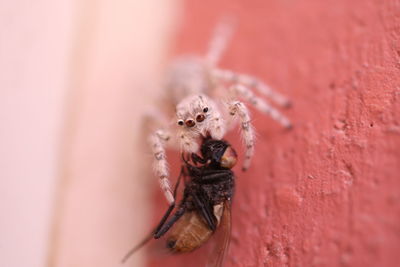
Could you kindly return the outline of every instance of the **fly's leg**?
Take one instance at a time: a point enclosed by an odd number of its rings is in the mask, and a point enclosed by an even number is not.
[[[199,194],[195,193],[191,194],[193,198],[193,201],[196,207],[200,212],[202,216],[205,220],[207,224],[212,231],[215,231],[217,226],[215,217],[213,214],[213,210],[209,207],[211,207],[205,197]]]
[[[174,208],[175,207],[175,203],[172,203],[164,215],[158,226],[157,226],[155,231],[154,231],[150,234],[138,244],[128,251],[128,252],[123,258],[121,261],[121,263],[125,263],[129,258],[132,255],[138,250],[144,246],[145,245],[152,239],[155,238],[154,234],[158,229],[162,227]]]
[[[154,233],[158,232],[164,224],[174,208],[175,208],[175,202],[173,202],[169,207],[168,209],[162,218],[158,225],[153,232]],[[178,190],[182,176],[185,176],[184,169],[182,166],[181,171],[176,184],[174,188],[173,194],[173,198],[176,199],[177,190]]]
[[[128,251],[128,252],[121,261],[121,263],[123,263],[127,261],[131,255],[135,253],[136,251],[142,247],[153,238],[154,238],[154,234],[159,231],[161,227],[165,224],[165,222],[175,207],[175,202],[173,202],[165,213],[158,225],[149,235],[138,244]],[[174,199],[176,198],[177,190],[179,186],[180,182],[182,176],[185,176],[184,169],[182,168],[176,184],[175,186],[173,195]]]
[[[186,209],[185,205],[181,205],[171,218],[164,224],[154,233],[154,238],[157,239],[158,239],[166,233],[174,224],[181,216],[185,213]]]
[[[160,238],[160,237],[168,231],[172,226],[184,213],[186,208],[185,207],[185,202],[187,198],[186,194],[181,202],[179,208],[172,218],[166,223],[167,220],[175,206],[175,203],[172,203],[167,211],[164,215],[162,219],[159,224],[153,232],[153,237],[156,239]],[[175,200],[177,192],[182,176],[186,179],[186,174],[184,168],[182,166],[181,171],[174,189],[173,196]]]
[[[194,153],[192,153],[191,156],[191,158],[194,164],[197,165],[197,163],[203,164],[207,163],[207,160],[198,155]]]

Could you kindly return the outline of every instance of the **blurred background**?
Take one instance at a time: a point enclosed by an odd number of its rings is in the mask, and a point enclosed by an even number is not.
[[[292,100],[293,108],[283,112],[295,123],[292,132],[285,131],[271,120],[251,109],[257,131],[256,153],[252,168],[246,173],[235,170],[238,177],[233,213],[232,243],[225,266],[398,266],[400,244],[400,111],[400,0],[297,0],[184,0],[125,0],[121,1],[99,0],[35,0],[0,1],[0,213],[0,266],[117,266],[124,253],[149,230],[166,208],[166,203],[151,173],[151,156],[146,151],[146,144],[141,127],[144,110],[155,105],[162,91],[162,82],[168,63],[176,54],[189,53],[204,54],[214,27],[222,16],[232,13],[239,22],[231,43],[221,63],[221,67],[254,75],[264,80]],[[205,255],[190,255],[150,261],[150,266],[195,266]],[[144,251],[139,251],[125,266],[144,266],[146,261]],[[242,156],[241,143],[234,130],[227,137]],[[173,175],[177,175],[179,156],[169,150]]]
[[[1,138],[0,203],[1,217],[0,266],[117,266],[123,255],[140,236],[140,228],[145,221],[147,208],[146,193],[141,188],[146,177],[140,173],[148,156],[144,157],[138,142],[142,111],[158,94],[160,78],[165,67],[170,39],[176,22],[179,16],[178,1],[114,1],[92,0],[84,1],[64,0],[56,1],[40,0],[35,2],[19,0],[0,2],[0,98]],[[130,263],[141,267],[139,256]]]

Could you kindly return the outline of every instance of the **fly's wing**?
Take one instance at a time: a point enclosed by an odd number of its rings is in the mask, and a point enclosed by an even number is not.
[[[207,263],[207,267],[221,267],[223,263],[226,254],[229,248],[231,233],[231,210],[230,201],[226,200],[224,203],[224,208],[223,213],[220,224],[216,232],[216,243],[214,249],[211,253],[210,261]]]

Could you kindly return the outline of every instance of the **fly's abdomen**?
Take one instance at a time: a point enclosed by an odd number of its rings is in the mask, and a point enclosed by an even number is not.
[[[204,244],[211,236],[213,232],[206,224],[200,216],[195,211],[191,211],[184,214],[180,219],[174,226],[170,231],[170,235],[167,240],[167,247],[172,251],[177,253],[186,252],[190,252],[194,250]]]

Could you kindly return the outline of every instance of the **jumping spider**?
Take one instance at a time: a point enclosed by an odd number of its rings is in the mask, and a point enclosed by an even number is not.
[[[163,116],[163,112],[157,111],[148,114],[157,125],[157,129],[149,136],[154,156],[154,170],[159,179],[161,187],[169,204],[175,203],[169,180],[169,173],[165,150],[168,144],[178,145],[182,153],[186,154],[197,153],[202,139],[210,137],[216,140],[221,140],[227,131],[231,130],[238,120],[246,151],[243,166],[243,171],[249,168],[254,151],[254,141],[255,136],[249,112],[246,106],[239,98],[252,105],[261,112],[268,115],[285,127],[290,128],[292,123],[276,109],[271,106],[265,99],[260,98],[253,93],[253,89],[277,104],[284,107],[289,105],[288,99],[276,92],[257,78],[216,67],[231,34],[231,26],[226,23],[222,23],[216,29],[205,58],[190,56],[183,57],[175,61],[172,66],[167,80],[166,91],[169,101],[175,109],[176,125],[169,125]],[[172,137],[177,137],[175,144],[170,141]]]

